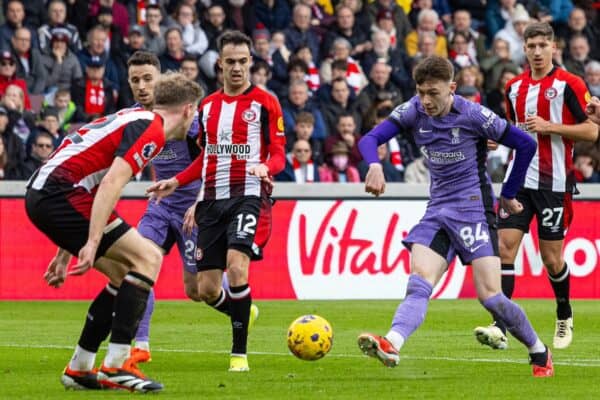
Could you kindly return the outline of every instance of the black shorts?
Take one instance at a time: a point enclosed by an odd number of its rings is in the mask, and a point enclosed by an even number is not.
[[[270,235],[271,225],[271,200],[266,196],[245,196],[219,200],[201,201],[196,205],[195,217],[198,228],[196,259],[198,271],[217,269],[226,269],[227,249],[234,249],[247,254],[251,260],[258,260],[262,258],[262,249],[266,244]]]
[[[73,255],[77,256],[80,250],[87,242],[89,231],[91,210],[94,196],[81,187],[65,192],[60,192],[49,194],[29,188],[26,193],[25,200],[27,214],[34,225],[58,246],[66,250]],[[131,228],[128,224],[124,221],[113,211],[108,220],[106,229],[96,252],[96,259],[102,257],[110,247]]]
[[[506,218],[502,218],[506,213],[499,209],[498,218],[498,225],[499,229],[518,229],[526,233],[529,233],[529,227],[534,215],[537,217],[538,237],[543,240],[563,240],[570,225],[573,217],[572,202],[572,194],[563,192],[554,192],[547,190],[537,190],[522,188],[517,194],[516,198],[523,206],[523,212],[515,215],[510,215]]]

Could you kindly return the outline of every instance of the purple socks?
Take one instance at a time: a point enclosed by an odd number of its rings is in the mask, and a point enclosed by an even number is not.
[[[393,319],[391,330],[396,332],[406,339],[423,323],[427,310],[429,299],[433,289],[430,283],[423,278],[414,274],[409,277],[405,299],[398,307]]]

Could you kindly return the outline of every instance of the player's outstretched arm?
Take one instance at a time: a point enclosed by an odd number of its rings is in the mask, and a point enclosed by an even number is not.
[[[586,111],[585,109],[586,114],[591,121],[599,125],[600,125],[600,99],[597,99],[599,98],[595,96],[590,99],[586,106]]]
[[[378,146],[388,141],[398,133],[398,126],[389,120],[385,120],[370,131],[360,140],[358,144],[359,150],[363,158],[369,164],[369,169],[365,178],[365,191],[378,196],[384,193],[385,189],[385,180],[382,167],[378,156],[377,149]]]
[[[504,210],[512,214],[519,214],[524,208],[515,198],[518,191],[523,184],[529,165],[535,154],[537,147],[537,143],[529,135],[513,125],[509,125],[507,130],[501,140],[501,143],[515,150],[515,156],[510,174],[503,186],[501,194],[500,204]]]
[[[168,196],[174,192],[180,185],[178,180],[176,177],[172,177],[172,178],[161,180],[150,185],[146,190],[146,194],[151,196],[155,200],[157,204],[164,198]]]
[[[66,278],[67,274],[67,267],[71,260],[72,256],[69,252],[59,247],[58,248],[57,253],[50,262],[45,273],[44,274],[44,278],[48,284],[48,285],[53,287],[58,288],[63,284]]]
[[[121,194],[123,187],[127,184],[131,177],[133,172],[131,166],[122,157],[116,157],[107,173],[99,184],[92,206],[88,238],[87,242],[79,252],[77,264],[70,270],[69,275],[81,275],[91,268],[95,260],[96,252],[103,235],[106,224]]]

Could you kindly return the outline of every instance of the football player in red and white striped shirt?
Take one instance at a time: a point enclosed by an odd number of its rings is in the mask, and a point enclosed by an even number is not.
[[[155,86],[155,110],[127,109],[98,119],[67,136],[50,158],[31,178],[26,195],[26,208],[28,216],[37,228],[59,246],[58,253],[50,263],[44,277],[50,286],[60,287],[67,276],[66,270],[72,255],[78,255],[78,263],[69,271],[68,275],[81,275],[93,266],[110,278],[110,283],[94,300],[88,311],[86,321],[73,357],[63,372],[61,381],[66,388],[86,389],[119,388],[140,392],[161,391],[163,385],[146,377],[126,360],[129,356],[131,342],[146,306],[148,295],[159,273],[162,255],[158,248],[119,218],[114,209],[123,188],[134,175],[143,169],[150,160],[160,152],[168,139],[183,140],[192,122],[202,92],[199,86],[180,74],[165,75]],[[101,342],[112,332],[107,354],[99,371],[94,369],[95,357]]]
[[[506,86],[506,103],[508,120],[531,134],[538,144],[538,150],[528,168],[525,182],[516,199],[524,205],[523,213],[510,215],[499,209],[499,248],[502,264],[502,288],[506,296],[511,298],[514,287],[514,262],[524,234],[528,232],[531,219],[536,215],[541,256],[556,297],[557,307],[557,318],[553,346],[560,349],[568,347],[572,341],[573,315],[569,299],[569,269],[562,255],[564,237],[572,219],[571,197],[576,188],[573,165],[573,142],[578,141],[595,141],[598,134],[598,127],[586,116],[586,102],[591,97],[582,78],[553,65],[552,57],[555,47],[553,30],[548,23],[535,23],[528,26],[524,33],[524,46],[530,69],[510,80]],[[505,343],[505,327],[497,322],[495,326],[487,327],[490,336],[499,338],[498,343]],[[512,167],[512,162],[507,172],[508,176]]]
[[[202,184],[195,213],[195,220],[198,226],[198,237],[196,259],[201,282],[199,290],[205,301],[214,308],[229,307],[233,336],[233,342],[229,370],[236,372],[248,371],[247,350],[247,334],[252,303],[248,278],[249,261],[256,255],[256,250],[266,243],[270,227],[270,205],[269,196],[272,176],[282,171],[285,165],[285,137],[282,112],[277,99],[263,90],[250,84],[249,77],[251,40],[239,31],[229,31],[218,37],[219,63],[223,70],[224,88],[203,99],[199,109],[200,130],[199,137],[202,153],[188,168],[173,178],[157,182],[147,189],[159,199],[171,193],[179,186],[201,177]],[[221,288],[222,272],[226,268],[229,285],[228,293]]]

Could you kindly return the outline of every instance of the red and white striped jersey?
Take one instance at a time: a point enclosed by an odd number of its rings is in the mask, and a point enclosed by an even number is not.
[[[526,71],[506,83],[506,106],[508,119],[527,133],[525,122],[527,115],[537,115],[546,120],[554,123],[571,125],[581,123],[587,119],[585,112],[586,98],[589,94],[585,83],[581,78],[555,66],[545,77],[537,81],[532,79],[530,71]],[[573,140],[553,134],[549,135],[541,135],[534,132],[529,132],[538,143],[538,149],[529,166],[524,184],[525,188],[537,190],[550,190],[556,192],[572,192],[575,186],[575,180],[573,164]],[[511,160],[506,176],[510,174],[513,164]]]
[[[75,187],[82,187],[93,194],[116,157],[122,157],[131,167],[133,176],[141,171],[153,157],[161,151],[165,144],[165,136],[162,117],[152,112],[139,109],[125,109],[116,113],[97,119],[90,123],[85,125],[75,132],[66,136],[62,143],[43,166],[33,175],[28,186],[37,190],[44,190],[50,192],[64,190],[69,190]]]
[[[227,96],[222,89],[205,98],[199,106],[199,140],[202,150],[202,186],[197,200],[214,200],[253,195],[260,196],[261,187],[259,178],[248,173],[248,168],[267,162],[271,153],[269,146],[280,146],[282,156],[285,139],[282,111],[278,100],[267,92],[252,85],[243,93],[236,96]],[[272,175],[280,171],[271,170]]]

